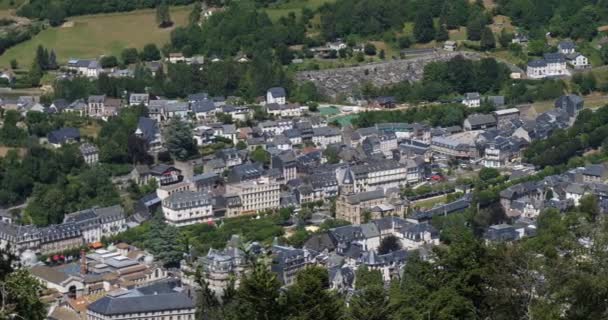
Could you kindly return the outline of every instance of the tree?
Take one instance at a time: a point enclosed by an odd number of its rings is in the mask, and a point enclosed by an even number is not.
[[[29,84],[33,87],[39,86],[43,75],[43,70],[41,67],[39,62],[35,59],[29,72],[28,75]]]
[[[242,141],[238,141],[237,145],[236,143],[236,148],[239,150],[243,150],[247,148],[247,144],[244,141],[240,140]]]
[[[170,16],[169,6],[167,5],[166,0],[164,0],[157,6],[156,15],[156,19],[157,25],[161,28],[165,28],[170,27],[174,24],[173,23]]]
[[[17,59],[11,59],[10,64],[12,70],[14,70],[18,69],[19,66],[18,63]]]
[[[396,237],[392,235],[390,235],[383,238],[382,238],[378,251],[379,254],[386,254],[391,252],[400,250],[401,249],[401,245],[400,240]]]
[[[276,274],[270,271],[270,268],[262,263],[254,262],[252,267],[252,271],[243,278],[236,294],[236,320],[279,320],[284,319],[282,306],[279,302],[279,296],[281,284],[277,278]]]
[[[421,10],[416,16],[414,23],[414,27],[413,34],[416,42],[423,43],[427,43],[435,38],[435,31],[432,16],[428,10]]]
[[[50,52],[48,60],[48,66],[47,66],[49,70],[55,70],[59,68],[55,51],[52,49]]]
[[[383,60],[386,58],[385,54],[385,50],[383,49],[381,49],[379,54],[379,58]]]
[[[30,275],[27,270],[23,269],[3,275],[3,279],[0,283],[0,304],[2,308],[0,311],[0,318],[5,319],[14,319],[16,314],[19,318],[31,320],[41,320],[46,319],[46,309],[44,305],[39,299],[38,294],[43,289],[39,281]]]
[[[150,228],[149,235],[145,242],[145,247],[149,250],[161,261],[168,267],[175,267],[179,266],[180,261],[183,257],[183,246],[180,242],[180,234],[177,227],[166,224],[162,219],[161,215],[154,217]]]
[[[257,162],[264,164],[269,164],[270,162],[270,154],[261,147],[259,145],[251,154],[251,159]]]
[[[449,33],[445,25],[441,24],[438,29],[435,36],[435,40],[440,41],[445,41],[449,39]]]
[[[366,43],[364,47],[364,53],[369,56],[373,56],[376,55],[376,48],[374,44],[370,43]]]
[[[600,53],[601,59],[604,64],[608,64],[608,45],[603,45],[600,50]]]
[[[65,21],[66,15],[65,8],[64,10],[63,6],[57,3],[51,3],[48,8],[47,11],[47,17],[49,21],[49,24],[54,27],[59,26]]]
[[[193,138],[192,128],[185,122],[179,118],[174,118],[170,120],[166,132],[165,139],[168,150],[174,159],[184,161],[197,154],[196,144]]]
[[[490,180],[494,179],[500,176],[500,172],[497,169],[493,168],[489,168],[483,167],[479,172],[479,179],[482,181],[486,182]]]
[[[496,46],[494,35],[492,31],[488,26],[484,27],[481,35],[480,44],[480,48],[484,50],[490,50],[495,48]]]
[[[202,7],[201,3],[197,1],[194,5],[189,17],[188,21],[190,26],[194,26],[199,24],[201,20],[201,17]]]
[[[342,315],[341,307],[342,303],[336,294],[329,290],[329,284],[328,273],[326,269],[321,267],[309,267],[302,270],[297,274],[295,283],[287,290],[284,303],[287,315],[286,319],[301,320],[315,320],[320,319],[329,320],[340,319]]]
[[[351,319],[356,320],[380,320],[389,319],[390,314],[389,301],[382,283],[378,284],[363,287],[357,291],[350,301],[349,306],[349,314]]]
[[[468,40],[476,41],[481,40],[482,33],[484,29],[485,25],[485,21],[483,17],[479,14],[478,16],[470,20],[468,24],[467,25],[467,36]]]
[[[135,63],[139,60],[139,56],[138,52],[136,48],[125,48],[121,53],[121,59],[124,64],[127,65]]]
[[[498,41],[502,49],[503,48],[508,48],[511,43],[513,38],[513,34],[508,32],[504,27],[501,31],[501,32],[498,37]]]
[[[398,41],[398,44],[399,48],[403,49],[408,48],[411,46],[411,40],[410,38],[406,36],[401,36],[403,37],[399,37],[397,41]]]
[[[141,54],[141,59],[145,61],[156,61],[161,59],[161,55],[160,51],[156,45],[156,44],[151,43],[145,45]]]
[[[118,61],[116,57],[114,56],[103,56],[100,60],[101,67],[104,68],[112,68],[117,66],[118,65]]]

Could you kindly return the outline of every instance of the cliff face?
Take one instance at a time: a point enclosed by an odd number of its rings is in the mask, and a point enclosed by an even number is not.
[[[348,97],[361,86],[365,83],[369,83],[379,87],[406,81],[418,81],[422,79],[424,67],[427,63],[438,61],[446,61],[458,55],[461,55],[466,58],[475,60],[480,59],[480,55],[472,52],[450,52],[436,51],[409,59],[393,60],[385,62],[368,64],[352,67],[311,71],[302,71],[297,73],[295,78],[297,82],[303,82],[310,81],[314,83],[322,94],[332,99],[340,95]]]

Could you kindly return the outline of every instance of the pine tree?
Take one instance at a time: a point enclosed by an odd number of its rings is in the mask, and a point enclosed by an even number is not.
[[[435,35],[435,31],[433,22],[431,14],[428,11],[424,10],[416,16],[413,33],[415,38],[416,42],[422,43],[426,43],[434,39]]]
[[[49,55],[48,64],[48,69],[53,70],[55,70],[59,67],[58,66],[56,55],[54,50],[51,50]]]
[[[449,39],[449,33],[445,25],[441,24],[443,25],[440,25],[435,36],[435,40],[440,41],[445,41]]]
[[[192,26],[197,25],[200,23],[201,17],[202,6],[200,2],[196,2],[189,16],[189,24]]]
[[[173,118],[169,123],[166,133],[166,137],[165,137],[168,150],[174,159],[182,161],[186,160],[192,156],[197,154],[197,151],[193,136],[192,130],[187,123],[178,118]]]
[[[480,48],[484,50],[490,50],[495,48],[496,46],[494,35],[490,28],[486,26],[481,33]]]

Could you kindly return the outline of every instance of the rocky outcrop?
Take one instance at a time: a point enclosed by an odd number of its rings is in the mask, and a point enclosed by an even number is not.
[[[335,99],[338,95],[351,96],[353,92],[363,84],[370,83],[376,86],[380,87],[405,81],[417,81],[422,79],[424,67],[427,63],[438,61],[446,61],[458,55],[462,55],[466,58],[476,60],[480,58],[479,54],[471,52],[452,52],[437,51],[410,59],[393,60],[385,62],[367,64],[359,66],[343,68],[312,71],[302,71],[297,73],[295,78],[297,82],[303,82],[310,81],[314,83],[322,94],[328,97]]]

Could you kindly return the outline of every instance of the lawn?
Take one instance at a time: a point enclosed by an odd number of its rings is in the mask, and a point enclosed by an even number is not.
[[[585,108],[595,108],[603,106],[608,104],[608,97],[604,95],[595,93],[583,97],[585,102]],[[548,100],[544,101],[533,102],[533,106],[537,113],[545,112],[554,108],[555,100]]]
[[[94,58],[104,54],[120,55],[121,51],[127,47],[135,47],[141,49],[146,43],[155,43],[160,46],[169,41],[171,29],[160,29],[156,27],[154,9],[150,9],[123,13],[107,14],[76,17],[70,20],[74,26],[68,27],[50,28],[42,31],[32,39],[9,49],[0,58],[0,67],[8,67],[12,59],[18,59],[20,66],[29,66],[33,58],[38,45],[54,49],[60,62],[65,62],[70,58]],[[184,25],[191,10],[191,7],[176,7],[171,9],[171,16],[176,25]]]
[[[444,196],[434,197],[427,200],[415,201],[413,205],[416,207],[424,209],[430,209],[437,205],[444,204],[447,202],[447,195],[442,195]]]
[[[0,10],[5,10],[16,9],[20,6],[26,1],[24,0],[0,0]]]

